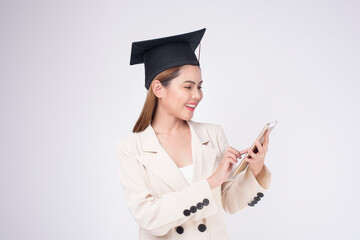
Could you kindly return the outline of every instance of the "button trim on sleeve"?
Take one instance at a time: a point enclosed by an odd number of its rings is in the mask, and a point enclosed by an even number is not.
[[[183,211],[183,213],[185,216],[189,216],[191,214],[190,210],[186,209]]]
[[[191,206],[190,208],[190,212],[193,213],[194,213],[198,210],[197,209],[195,206]]]

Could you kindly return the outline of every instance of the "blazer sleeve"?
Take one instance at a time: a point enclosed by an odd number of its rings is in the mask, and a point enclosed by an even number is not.
[[[248,168],[243,172],[239,174],[235,177],[230,176],[221,186],[222,207],[227,213],[233,214],[244,208],[249,205],[250,206],[254,206],[260,198],[264,197],[264,192],[270,187],[271,181],[271,173],[265,164],[263,169],[256,178]],[[224,155],[229,145],[224,132],[223,128],[219,125],[218,143],[220,147],[221,156],[225,156]]]
[[[170,192],[163,195],[159,198],[153,197],[150,190],[142,164],[138,161],[136,156],[130,150],[135,147],[123,142],[116,143],[116,149],[119,162],[119,172],[118,176],[126,194],[126,204],[131,213],[140,227],[148,231],[152,235],[160,236],[164,235],[172,228],[178,226],[187,221],[192,221],[199,220],[217,213],[218,211],[211,189],[206,179],[193,184],[178,192]]]

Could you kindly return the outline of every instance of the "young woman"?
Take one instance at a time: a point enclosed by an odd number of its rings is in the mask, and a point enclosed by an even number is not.
[[[247,206],[255,206],[264,195],[270,184],[271,174],[264,164],[264,159],[268,150],[269,136],[267,131],[263,145],[256,141],[258,150],[256,154],[249,148],[240,151],[230,146],[220,125],[192,121],[193,115],[203,97],[201,69],[194,52],[204,33],[205,29],[190,33],[133,43],[131,64],[144,63],[146,75],[145,86],[148,90],[147,98],[140,116],[131,134],[116,143],[116,149],[119,161],[119,179],[126,193],[127,206],[139,225],[139,239],[229,239],[223,214],[223,209],[229,213],[235,213]],[[244,159],[250,164],[244,173],[231,177],[232,166],[248,151],[252,159]]]

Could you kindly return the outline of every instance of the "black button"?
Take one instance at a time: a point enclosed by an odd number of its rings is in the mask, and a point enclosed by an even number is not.
[[[199,203],[198,202],[196,206],[199,210],[203,208],[203,204],[204,203],[200,202]]]
[[[182,226],[178,226],[176,229],[176,231],[178,234],[182,234],[184,231],[184,230]]]
[[[254,205],[258,203],[258,201],[254,200],[252,202]]]
[[[252,202],[247,204],[252,207],[254,206],[254,203]]]
[[[198,209],[194,206],[193,206],[191,207],[190,208],[190,212],[195,213],[197,210]]]
[[[187,209],[183,211],[183,213],[185,216],[189,216],[191,214],[189,210]]]
[[[205,206],[209,205],[209,201],[206,197],[203,201],[203,205]]]
[[[199,224],[198,229],[200,232],[204,232],[206,230],[206,226],[203,224]]]
[[[261,198],[259,197],[254,197],[254,200],[259,201],[260,201]]]
[[[257,196],[261,198],[265,195],[261,192],[258,192],[257,195]]]

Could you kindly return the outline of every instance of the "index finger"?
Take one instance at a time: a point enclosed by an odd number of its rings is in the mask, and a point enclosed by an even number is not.
[[[227,150],[233,153],[239,158],[241,158],[241,156],[243,153],[234,148],[230,147],[227,149]]]
[[[242,155],[246,153],[248,153],[248,151],[252,148],[247,148],[245,149],[240,151],[241,156]]]

